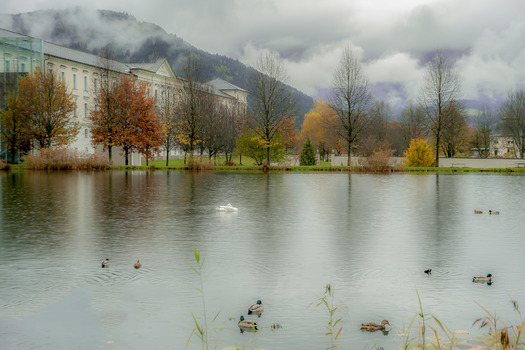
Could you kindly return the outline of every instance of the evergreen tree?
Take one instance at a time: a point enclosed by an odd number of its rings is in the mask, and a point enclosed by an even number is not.
[[[307,137],[300,155],[300,164],[301,166],[305,166],[316,165],[316,161],[315,152],[314,148],[311,142],[309,137]]]

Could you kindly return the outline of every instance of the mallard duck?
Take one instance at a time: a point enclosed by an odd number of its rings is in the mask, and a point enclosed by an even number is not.
[[[361,324],[361,330],[371,331],[384,330],[387,325],[390,326],[389,322],[386,320],[384,320],[380,323],[382,324],[371,323],[367,323]]]
[[[498,215],[499,213],[499,211],[497,211],[489,210],[489,215]]]
[[[426,274],[431,274],[432,270],[433,269],[428,269],[424,271]]]
[[[109,258],[106,258],[106,259],[102,261],[101,266],[102,268],[107,267],[110,265],[110,261]]]
[[[138,259],[137,262],[133,265],[135,269],[138,269],[142,267],[142,265]]]
[[[479,210],[474,210],[474,214],[483,214],[483,211]]]
[[[257,300],[256,304],[252,305],[248,308],[248,314],[252,314],[252,313],[260,316],[264,310],[264,307],[261,301],[262,300]]]
[[[258,330],[256,322],[250,320],[246,320],[245,321],[244,316],[241,315],[238,324],[241,333],[243,333],[245,331],[254,331]]]
[[[492,283],[492,274],[488,273],[486,277],[484,276],[474,276],[472,280],[474,282],[483,282]]]

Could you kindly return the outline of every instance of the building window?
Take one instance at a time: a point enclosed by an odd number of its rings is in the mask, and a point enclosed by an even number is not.
[[[84,131],[85,137],[86,138],[88,138],[88,131],[87,127]]]
[[[77,110],[76,105],[73,112],[73,115],[76,119],[77,115]]]
[[[73,74],[73,89],[75,90],[77,89],[76,78],[76,74]]]
[[[61,78],[63,80],[61,81],[65,83],[65,72],[62,71],[61,74]]]
[[[20,66],[20,70],[23,74],[24,73],[26,72],[26,64],[22,62]]]
[[[84,117],[87,118],[88,116],[88,104],[86,103],[84,103]]]
[[[87,76],[84,76],[84,91],[87,91]]]

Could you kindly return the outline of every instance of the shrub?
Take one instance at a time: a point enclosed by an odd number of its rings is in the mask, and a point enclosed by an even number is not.
[[[22,157],[25,169],[40,170],[103,170],[109,168],[106,158],[97,153],[93,154],[85,153],[81,153],[76,150],[60,149],[49,149],[45,148],[40,150],[38,155],[29,154]]]
[[[315,149],[314,148],[308,136],[303,146],[303,148],[300,155],[300,165],[303,166],[307,166],[316,165]]]
[[[187,162],[187,164],[185,168],[187,170],[195,171],[206,170],[211,170],[215,169],[213,164],[205,163],[199,161],[192,158],[190,158]]]
[[[390,159],[394,152],[390,149],[382,149],[373,152],[368,158],[368,163],[367,170],[380,171],[391,169],[390,163]]]
[[[10,169],[10,165],[9,164],[5,162],[0,160],[0,170],[8,170]]]
[[[412,167],[428,167],[434,165],[434,154],[430,145],[427,140],[418,138],[419,139],[412,139],[410,143],[409,147],[405,153],[405,165]]]

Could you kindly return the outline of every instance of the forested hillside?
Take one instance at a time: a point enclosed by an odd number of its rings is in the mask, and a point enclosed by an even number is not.
[[[104,10],[93,11],[77,7],[72,9],[38,11],[13,15],[0,15],[0,27],[46,40],[65,46],[96,54],[106,45],[111,44],[114,50],[115,58],[123,62],[143,63],[150,62],[163,57],[167,58],[177,74],[184,59],[190,54],[198,58],[201,63],[204,80],[211,80],[219,77],[247,90],[247,79],[250,75],[253,68],[249,67],[237,60],[225,56],[209,53],[193,46],[174,34],[170,34],[160,27],[152,23],[138,22],[135,17],[128,14]],[[313,98],[290,86],[297,101],[298,115],[296,126],[300,126],[305,115],[313,106]]]

